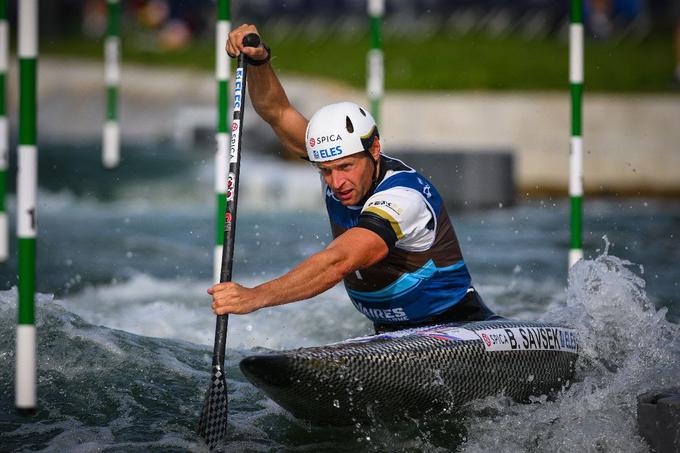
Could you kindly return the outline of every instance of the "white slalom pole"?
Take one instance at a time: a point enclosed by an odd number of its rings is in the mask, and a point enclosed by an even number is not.
[[[582,107],[584,72],[584,33],[582,21],[583,0],[571,0],[571,15],[569,57],[569,77],[571,96],[571,126],[569,191],[571,208],[570,223],[571,236],[568,263],[569,269],[579,260],[583,258],[582,229],[583,187],[583,150],[582,127]]]
[[[36,238],[37,234],[36,219],[37,195],[37,169],[38,151],[36,143],[37,133],[37,117],[36,94],[38,39],[38,0],[21,0],[19,4],[18,39],[20,97],[19,102],[19,131],[17,193],[17,229],[19,248],[18,264],[19,274],[18,288],[19,302],[19,311],[16,342],[15,406],[20,413],[34,413],[36,406],[36,337],[34,308]]]
[[[224,241],[224,214],[226,210],[228,177],[228,162],[227,151],[230,145],[230,133],[228,125],[229,103],[229,87],[231,62],[224,48],[231,28],[230,15],[230,0],[218,0],[216,43],[216,69],[217,91],[217,109],[218,113],[217,122],[215,165],[216,220],[216,230],[213,269],[213,283],[219,283],[220,279]]]
[[[120,12],[120,5],[119,0],[108,0],[108,19],[107,36],[105,42],[105,74],[107,98],[107,115],[103,130],[102,164],[107,168],[114,168],[119,165],[120,157],[120,135],[118,115],[118,95],[120,80],[120,38],[119,34]]]
[[[5,203],[6,199],[7,179],[7,171],[9,159],[9,131],[7,115],[6,88],[9,46],[9,28],[7,18],[7,4],[6,0],[0,0],[0,262],[5,262],[9,255],[9,234],[8,221]]]
[[[379,126],[382,99],[384,92],[384,56],[382,46],[382,34],[381,32],[385,6],[385,0],[368,0],[368,12],[370,21],[371,47],[367,56],[368,75],[367,86],[367,92],[370,102],[372,115]]]

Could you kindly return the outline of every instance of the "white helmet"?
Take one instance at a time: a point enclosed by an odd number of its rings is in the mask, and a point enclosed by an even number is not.
[[[313,162],[326,162],[369,150],[373,143],[375,137],[379,137],[375,120],[366,110],[356,104],[349,102],[341,102],[324,106],[314,114],[307,127],[305,139],[308,159]]]

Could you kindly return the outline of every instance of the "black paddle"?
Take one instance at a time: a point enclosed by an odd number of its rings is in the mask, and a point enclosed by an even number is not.
[[[229,157],[229,173],[227,185],[227,199],[224,230],[224,244],[221,267],[220,282],[231,282],[232,274],[235,230],[240,162],[242,124],[245,103],[247,63],[245,54],[241,53],[238,58],[234,92],[233,115]],[[210,450],[216,450],[220,445],[224,450],[224,442],[226,437],[228,410],[228,402],[224,368],[226,341],[228,322],[228,315],[217,315],[212,365],[212,375],[198,426],[198,434],[206,443]],[[245,36],[242,44],[247,47],[259,47],[261,38],[256,34],[252,33]]]

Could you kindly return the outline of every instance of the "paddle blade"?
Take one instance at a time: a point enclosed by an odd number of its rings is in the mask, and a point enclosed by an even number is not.
[[[198,431],[199,436],[203,439],[211,451],[219,449],[224,449],[224,442],[226,438],[228,407],[226,384],[224,373],[220,366],[213,366],[212,373],[211,383],[207,391],[203,409],[199,420]]]

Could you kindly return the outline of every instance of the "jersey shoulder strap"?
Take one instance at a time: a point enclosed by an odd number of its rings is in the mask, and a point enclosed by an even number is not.
[[[434,186],[429,180],[401,161],[397,159],[386,156],[384,156],[387,170],[383,179],[375,189],[375,194],[396,187],[401,187],[413,190],[419,193],[427,204],[433,210],[433,215],[437,215],[440,211],[443,202],[440,195]]]

